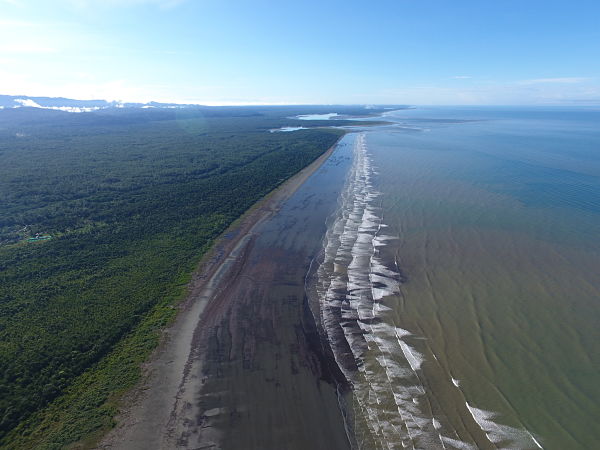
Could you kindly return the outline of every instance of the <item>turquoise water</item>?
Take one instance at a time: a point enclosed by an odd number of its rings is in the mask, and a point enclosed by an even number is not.
[[[321,302],[321,319],[347,375],[355,386],[355,407],[365,418],[354,423],[355,433],[374,436],[378,448],[509,448],[598,449],[600,409],[600,108],[422,108],[386,113],[385,118],[397,124],[365,130],[354,135],[355,159],[335,215],[331,218],[316,282]],[[352,348],[354,368],[343,345]]]

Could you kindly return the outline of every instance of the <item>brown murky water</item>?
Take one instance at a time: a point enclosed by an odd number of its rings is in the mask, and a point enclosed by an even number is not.
[[[312,271],[313,305],[318,304],[324,334],[331,340],[339,365],[355,388],[354,407],[364,419],[354,421],[358,438],[371,436],[364,448],[449,448],[590,449],[599,444],[600,367],[600,131],[597,127],[599,113],[589,110],[440,110],[406,111],[389,114],[399,125],[366,131],[355,143],[355,158],[336,214],[331,218],[318,268]]]

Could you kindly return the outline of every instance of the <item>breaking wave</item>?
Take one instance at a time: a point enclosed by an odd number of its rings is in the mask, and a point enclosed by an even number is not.
[[[396,260],[383,252],[387,244],[399,238],[388,233],[381,205],[381,193],[374,186],[375,169],[367,146],[365,133],[360,133],[355,140],[353,164],[339,199],[339,207],[328,226],[319,263],[310,276],[313,289],[307,289],[312,309],[324,338],[329,342],[337,363],[352,387],[355,415],[348,427],[354,432],[356,448],[376,448],[380,449],[411,448],[471,449],[476,447],[459,439],[455,431],[443,426],[438,418],[433,417],[424,386],[420,378],[420,371],[425,357],[409,343],[415,337],[411,332],[396,325],[391,313],[402,294],[400,288],[403,278]],[[492,414],[474,408],[467,404],[473,418],[494,444],[511,441],[510,435],[518,434],[521,442],[526,430],[518,430],[492,422]],[[454,386],[460,390],[459,380],[451,379]]]

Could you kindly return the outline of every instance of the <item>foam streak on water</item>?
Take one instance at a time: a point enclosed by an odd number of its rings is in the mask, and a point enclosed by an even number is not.
[[[446,446],[439,431],[439,423],[422,411],[420,407],[425,391],[419,380],[418,372],[424,357],[406,342],[411,333],[396,326],[388,316],[390,309],[385,303],[385,298],[399,294],[401,278],[397,267],[384,263],[378,250],[397,237],[386,235],[379,203],[380,194],[372,185],[374,170],[367,149],[365,135],[361,133],[356,140],[354,152],[354,163],[342,195],[337,216],[328,230],[324,244],[324,259],[317,271],[317,292],[319,297],[321,320],[324,331],[331,344],[338,363],[354,388],[358,409],[366,419],[368,430],[379,448],[438,448]]]
[[[396,302],[400,295],[401,275],[395,261],[385,261],[380,250],[398,237],[387,234],[380,205],[380,193],[374,188],[373,179],[376,174],[368,151],[365,134],[360,134],[356,139],[354,149],[354,161],[344,188],[340,196],[340,205],[324,239],[323,259],[315,274],[320,324],[342,371],[353,386],[355,409],[364,420],[357,419],[350,427],[355,430],[358,448],[421,448],[466,449],[475,447],[457,438],[457,433],[432,416],[420,374],[424,356],[409,344],[413,333],[397,326],[390,313],[395,305],[385,302]],[[492,421],[493,413],[474,408],[467,404],[473,418],[493,443],[500,446],[507,442],[507,436],[517,434],[522,444],[525,431],[499,425]],[[452,379],[454,386],[460,389],[458,380]]]

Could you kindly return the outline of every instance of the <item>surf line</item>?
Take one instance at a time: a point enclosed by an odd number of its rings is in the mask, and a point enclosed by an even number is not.
[[[393,310],[385,303],[398,298],[402,278],[395,260],[387,264],[380,251],[399,237],[388,234],[381,205],[382,194],[374,187],[376,172],[364,132],[356,135],[353,148],[353,162],[338,201],[338,208],[330,220],[324,240],[321,261],[315,272],[315,288],[318,310],[315,316],[341,370],[353,388],[354,402],[365,422],[354,423],[354,431],[370,435],[378,448],[395,448],[401,445],[408,448],[445,446],[440,423],[420,407],[425,391],[418,374],[425,357],[405,340],[413,334],[395,325],[391,314]]]
[[[318,263],[312,260],[310,272],[314,272],[314,290],[305,285],[308,294],[315,291],[317,308],[313,313],[320,330],[328,342],[338,366],[352,387],[356,410],[365,421],[356,420],[346,428],[359,434],[370,435],[377,448],[394,448],[401,445],[405,448],[434,448],[439,447],[474,448],[471,444],[457,439],[456,431],[445,426],[428,411],[423,410],[422,404],[426,404],[426,390],[420,378],[421,365],[426,358],[406,341],[415,335],[395,324],[390,302],[400,301],[402,277],[396,260],[385,262],[381,251],[398,237],[389,234],[382,210],[382,193],[375,188],[377,173],[367,143],[367,134],[361,133],[356,135],[353,147],[353,162],[339,198],[337,211],[327,221],[328,225]],[[539,442],[526,430],[519,430],[492,422],[493,413],[487,412],[485,421],[481,421],[483,411],[468,404],[467,408],[475,421],[492,442],[524,442],[523,434],[527,432],[528,442],[540,447]],[[452,378],[452,385],[461,390],[459,380]]]

